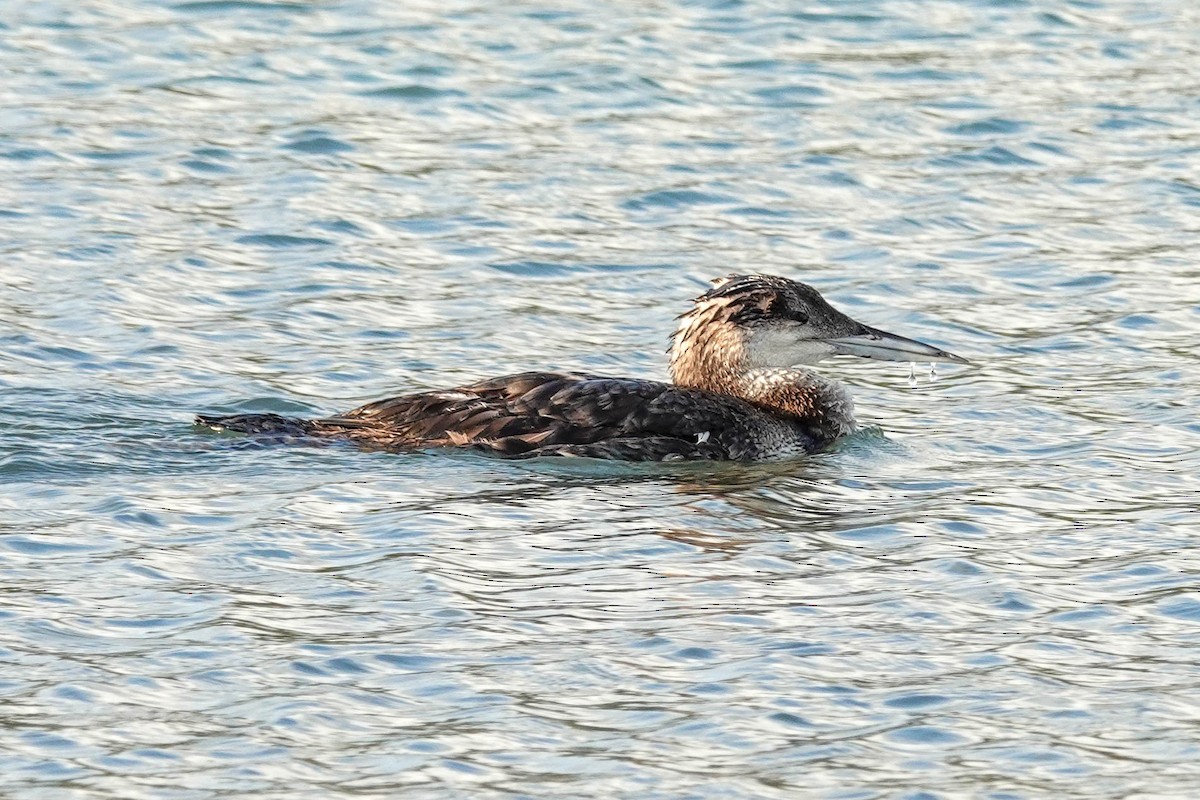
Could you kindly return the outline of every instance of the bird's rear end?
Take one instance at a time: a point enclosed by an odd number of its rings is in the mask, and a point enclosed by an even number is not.
[[[195,424],[209,427],[215,430],[254,434],[270,434],[288,436],[305,436],[313,433],[313,421],[296,418],[290,418],[275,414],[237,414],[239,415],[221,416],[196,415]]]

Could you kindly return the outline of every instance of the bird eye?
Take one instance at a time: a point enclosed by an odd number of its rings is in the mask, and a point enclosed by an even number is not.
[[[790,307],[783,303],[783,307],[779,309],[777,313],[781,317],[802,325],[809,321],[809,315],[807,309],[804,308]]]
[[[790,304],[785,296],[780,295],[773,299],[770,309],[770,315],[778,319],[786,319],[801,324],[806,324],[809,318],[807,310],[803,308],[798,308]]]

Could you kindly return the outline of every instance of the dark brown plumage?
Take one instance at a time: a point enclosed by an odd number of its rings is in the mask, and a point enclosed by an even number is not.
[[[507,457],[576,456],[638,461],[723,459],[752,460],[787,457],[820,449],[853,428],[852,403],[840,385],[792,364],[812,363],[836,352],[873,351],[860,353],[872,357],[897,343],[926,358],[962,361],[942,350],[868,328],[831,308],[812,287],[774,276],[733,276],[718,281],[680,319],[670,352],[673,383],[572,373],[530,372],[501,377],[451,389],[398,396],[371,403],[336,416],[316,419],[293,419],[267,413],[222,417],[199,416],[196,423],[219,429],[284,438],[337,438],[373,448],[404,450],[433,447],[467,447]]]
[[[567,373],[530,372],[498,378],[448,390],[399,396],[371,403],[337,416],[310,420],[251,414],[228,417],[197,417],[197,423],[220,429],[288,437],[337,437],[378,449],[401,450],[429,447],[469,447],[507,457],[568,455],[636,461],[753,459],[762,455],[739,433],[746,423],[766,416],[762,410],[744,400],[658,382]],[[815,419],[805,434],[808,450],[817,449],[829,438]]]

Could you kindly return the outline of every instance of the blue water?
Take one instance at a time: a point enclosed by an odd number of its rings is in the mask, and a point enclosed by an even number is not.
[[[1195,267],[1200,214],[1200,6],[1169,0],[581,3],[218,2],[9,3],[0,19],[0,791],[5,798],[624,798],[672,800],[1193,797],[1200,782],[1200,547],[1195,536],[1200,495],[1200,269]],[[493,461],[476,455],[366,453],[347,447],[251,447],[192,428],[194,411],[332,412],[395,393],[540,367],[663,378],[666,333],[707,279],[735,270],[803,278],[863,322],[945,346],[976,363],[910,379],[906,364],[829,363],[854,391],[864,429],[831,452],[786,465],[675,467]]]

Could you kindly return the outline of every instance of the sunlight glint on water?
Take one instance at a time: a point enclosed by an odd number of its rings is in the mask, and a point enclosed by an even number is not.
[[[1197,230],[1197,10],[1189,3],[878,2],[795,5],[728,2],[599,4],[332,3],[21,4],[0,22],[5,109],[0,135],[0,643],[0,796],[89,797],[754,798],[1190,798],[1197,784],[1198,555],[1194,539],[1200,468]],[[754,270],[806,280],[854,318],[951,349],[972,367],[831,362],[854,392],[863,428],[831,451],[794,464],[657,467],[586,462],[501,462],[455,453],[393,455],[342,448],[262,447],[193,430],[193,412],[327,413],[391,394],[539,367],[663,378],[671,321],[713,276]]]

